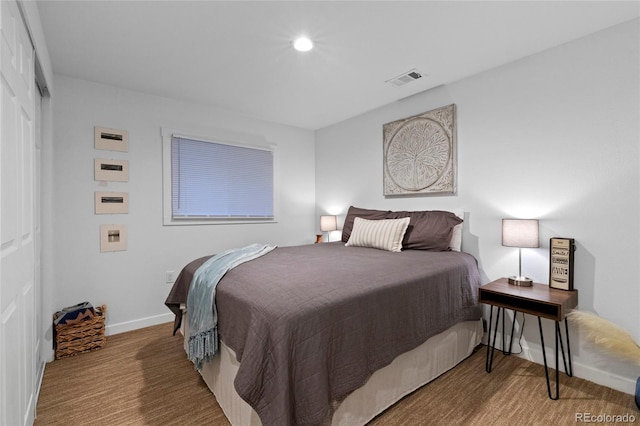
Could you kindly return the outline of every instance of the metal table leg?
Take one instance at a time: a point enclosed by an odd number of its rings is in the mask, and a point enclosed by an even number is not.
[[[565,356],[564,348],[560,326],[558,321],[555,321],[555,382],[555,396],[552,395],[549,375],[542,327],[541,322],[541,317],[538,317],[539,328],[545,372],[548,394],[549,398],[553,400],[559,399],[559,368],[558,345],[558,341],[562,350],[563,362],[566,374],[570,377],[573,375],[572,370],[569,335],[568,330],[568,324],[565,318],[565,328],[567,343],[567,356]]]
[[[568,377],[573,377],[572,366],[571,354],[570,349],[570,344],[568,326],[568,321],[565,317],[564,323],[565,321],[565,332],[567,344],[567,355],[565,358],[565,353],[562,336],[561,330],[558,322],[556,322],[556,332],[559,336],[560,346],[562,354],[565,373],[566,373]]]
[[[511,355],[512,351],[513,337],[513,333],[515,329],[516,315],[515,311],[512,326],[508,351],[506,350],[505,335],[505,326],[504,319],[506,315],[504,312],[504,308],[497,307],[495,326],[493,324],[493,306],[490,306],[490,317],[488,331],[487,351],[485,368],[487,373],[491,373],[497,335],[497,331],[500,320],[500,315],[502,311],[502,352],[506,355]],[[493,326],[493,343],[491,339],[491,332]]]
[[[493,339],[493,344],[491,341],[491,329],[493,325],[493,306],[490,306],[490,316],[487,339],[488,339],[487,351],[485,369],[487,373],[491,373],[493,359],[494,355],[496,336],[497,336],[497,331],[500,315],[502,308],[498,307],[497,310]]]
[[[513,313],[513,318],[511,331],[510,336],[510,340],[508,352],[504,352],[504,342],[503,345],[503,353],[506,355],[511,355],[512,353],[512,349],[513,339],[515,327],[517,313],[515,310]],[[504,322],[503,324],[503,336],[504,334]],[[505,315],[503,315],[503,319]]]

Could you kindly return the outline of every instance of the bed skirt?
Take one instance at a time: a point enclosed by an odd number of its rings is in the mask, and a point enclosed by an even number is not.
[[[448,371],[469,356],[481,341],[483,334],[482,319],[475,321],[463,321],[432,337],[415,349],[400,355],[390,364],[374,373],[364,385],[353,392],[342,402],[332,418],[331,425],[363,425],[410,393]],[[235,426],[260,426],[261,422],[256,412],[236,393],[233,383],[239,366],[234,351],[221,342],[219,354],[211,361],[204,364],[200,373],[231,424]],[[182,325],[188,324],[187,319],[183,318]],[[185,351],[189,339],[185,339]],[[188,336],[187,330],[183,330],[185,336]]]

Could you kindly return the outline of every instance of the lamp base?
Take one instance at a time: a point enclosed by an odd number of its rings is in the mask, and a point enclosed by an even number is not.
[[[528,286],[532,286],[532,282],[533,283],[532,279],[524,276],[510,276],[512,277],[508,277],[508,283],[512,285],[527,287]]]

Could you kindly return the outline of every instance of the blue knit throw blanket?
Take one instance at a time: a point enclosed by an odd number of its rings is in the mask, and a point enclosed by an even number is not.
[[[197,269],[191,282],[187,300],[187,311],[189,327],[188,357],[199,371],[203,363],[213,358],[218,349],[217,322],[217,312],[215,304],[215,293],[217,284],[228,271],[239,265],[268,253],[277,247],[263,244],[252,244],[242,248],[228,250],[212,257]]]

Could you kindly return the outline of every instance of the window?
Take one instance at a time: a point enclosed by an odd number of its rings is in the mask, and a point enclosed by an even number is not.
[[[165,210],[165,224],[227,223],[234,222],[255,222],[274,221],[274,147],[265,145],[246,145],[181,135],[163,128],[163,134]]]

